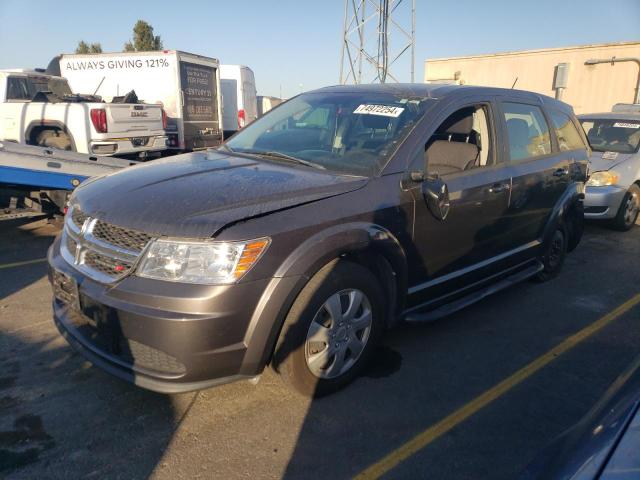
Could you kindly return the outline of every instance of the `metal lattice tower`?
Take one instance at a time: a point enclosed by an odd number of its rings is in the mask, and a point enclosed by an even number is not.
[[[415,43],[415,0],[345,0],[344,23],[341,54],[340,83],[385,83],[390,80],[398,83],[399,71],[398,61],[406,63],[406,57],[410,55],[410,80],[414,83]],[[391,43],[392,33],[395,44]]]

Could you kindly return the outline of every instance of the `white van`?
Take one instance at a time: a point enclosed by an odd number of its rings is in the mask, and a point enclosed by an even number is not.
[[[57,59],[61,75],[67,78],[73,91],[98,95],[109,101],[114,97],[124,95],[134,89],[138,98],[148,103],[161,103],[167,115],[167,132],[169,150],[186,151],[218,146],[222,141],[222,117],[219,76],[219,63],[217,59],[175,50],[115,53],[77,55],[63,55]]]
[[[220,65],[220,82],[223,100],[223,116],[224,136],[227,138],[238,130],[256,119],[258,115],[257,96],[254,73],[249,67],[240,65]]]

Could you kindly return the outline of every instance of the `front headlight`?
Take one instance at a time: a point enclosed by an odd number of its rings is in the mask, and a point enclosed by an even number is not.
[[[144,277],[167,281],[204,284],[229,284],[238,280],[251,269],[265,251],[271,240],[267,238],[242,242],[202,242],[155,240],[148,249],[137,270],[137,275]]]
[[[615,185],[619,179],[619,175],[613,171],[598,171],[592,173],[589,178],[586,185],[589,186],[606,186]]]

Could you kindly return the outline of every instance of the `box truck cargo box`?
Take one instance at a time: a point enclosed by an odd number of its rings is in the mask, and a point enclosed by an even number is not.
[[[240,65],[220,65],[221,88],[223,100],[223,121],[225,137],[226,138],[256,119],[258,115],[257,94],[254,73],[249,67]]]
[[[60,74],[67,78],[73,91],[101,95],[107,102],[134,89],[140,100],[149,103],[162,103],[168,118],[167,125],[168,145],[170,149],[184,151],[217,146],[222,142],[222,117],[219,63],[216,59],[174,50],[148,52],[131,52],[81,55],[79,54],[59,56]]]

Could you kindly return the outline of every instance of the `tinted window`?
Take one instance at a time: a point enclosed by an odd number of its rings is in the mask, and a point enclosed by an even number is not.
[[[544,155],[551,153],[551,145],[548,126],[540,108],[532,105],[512,103],[503,103],[504,115],[507,127],[510,156],[512,161],[519,161]]]
[[[26,78],[18,77],[9,77],[7,83],[7,100],[30,100],[31,98]]]
[[[595,119],[581,121],[583,127],[587,135],[590,144],[593,150],[602,152],[609,151],[621,153],[630,153],[637,152],[640,146],[640,121],[634,120]]]
[[[338,93],[316,92],[299,95],[245,127],[226,143],[226,147],[238,152],[256,155],[271,161],[287,161],[282,155],[304,160],[320,168],[342,173],[368,175],[378,172],[421,117],[432,100],[399,94],[362,92],[354,93]],[[281,160],[277,159],[274,153],[280,154]]]
[[[575,125],[571,120],[569,116],[563,113],[555,111],[551,111],[551,118],[554,125],[559,144],[559,148],[561,151],[565,151],[585,148],[583,141]]]

